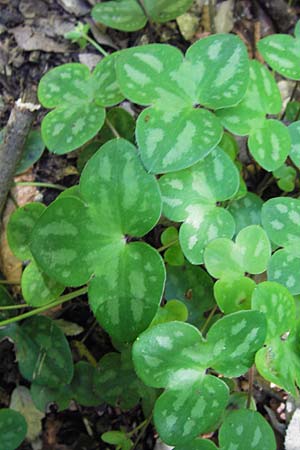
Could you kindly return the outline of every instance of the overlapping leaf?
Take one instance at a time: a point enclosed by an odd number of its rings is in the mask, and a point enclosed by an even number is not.
[[[31,249],[39,265],[53,278],[65,285],[78,286],[87,282],[94,275],[89,287],[89,302],[97,318],[106,330],[117,340],[132,340],[149,325],[154,316],[159,305],[164,285],[165,271],[162,259],[155,249],[142,242],[126,243],[133,237],[140,237],[147,233],[158,221],[161,211],[161,198],[156,179],[145,172],[139,160],[135,147],[124,139],[115,139],[107,143],[93,157],[86,166],[80,179],[80,191],[81,199],[70,196],[57,199],[42,215],[33,232]]]
[[[206,158],[188,169],[178,172],[168,174],[160,178],[160,184],[163,200],[163,211],[165,216],[172,220],[185,222],[181,225],[179,235],[180,243],[183,251],[188,260],[194,264],[200,264],[203,260],[203,250],[208,242],[219,237],[232,237],[235,229],[234,220],[228,211],[220,207],[216,207],[217,202],[233,198],[239,186],[239,174],[233,162],[221,149],[217,148],[210,153]]]
[[[245,197],[237,200],[233,200],[228,206],[228,210],[234,218],[236,226],[236,234],[244,228],[250,225],[261,225],[261,209],[263,204],[263,200],[255,194],[248,192]]]
[[[291,140],[291,144],[290,157],[296,166],[300,167],[300,121],[297,121],[289,125],[288,129],[290,134]]]
[[[115,72],[115,55],[110,55],[102,60],[96,67],[91,75],[87,66],[77,63],[68,63],[51,70],[40,80],[38,91],[39,100],[46,108],[55,108],[52,112],[48,113],[42,123],[42,137],[49,150],[61,154],[66,153],[79,147],[94,137],[103,125],[105,117],[105,106],[111,106],[122,101],[123,97],[119,90]]]
[[[228,400],[228,388],[219,378],[204,374],[207,368],[212,367],[227,376],[238,376],[246,371],[253,362],[255,352],[261,347],[265,337],[265,320],[263,315],[253,311],[243,311],[225,317],[214,324],[210,329],[205,340],[197,329],[191,325],[180,322],[172,322],[156,326],[145,332],[136,340],[133,349],[133,359],[137,373],[146,384],[155,387],[167,387],[166,391],[157,400],[154,411],[154,420],[157,428],[164,441],[173,445],[184,443],[216,426]]]
[[[117,62],[117,76],[123,94],[132,101],[144,105],[153,105],[141,113],[137,122],[136,136],[144,165],[152,173],[163,173],[183,169],[202,159],[216,147],[222,136],[222,128],[217,118],[210,111],[196,107],[200,104],[213,109],[234,105],[241,100],[246,91],[248,79],[248,64],[247,53],[243,43],[234,35],[215,35],[201,40],[190,47],[184,60],[182,53],[176,48],[161,44],[155,44],[126,50],[119,55]]]
[[[276,251],[273,255],[268,266],[268,279],[282,284],[288,288],[292,294],[296,294],[300,293],[300,282],[299,278],[300,262],[300,238],[299,234],[300,216],[300,202],[298,199],[277,197],[269,200],[264,204],[262,211],[262,224],[272,242],[282,248]]]
[[[269,239],[263,228],[257,225],[251,225],[239,231],[235,243],[229,239],[223,238],[216,239],[208,244],[204,253],[204,259],[206,267],[209,273],[216,278],[235,277],[235,278],[243,276],[246,271],[252,274],[258,274],[265,271],[271,255],[271,248]]]
[[[266,314],[267,322],[267,328],[266,345],[256,354],[256,365],[258,370],[264,378],[278,385],[294,395],[298,395],[296,386],[300,386],[299,328],[296,323],[295,306],[295,302],[293,297],[285,287],[275,282],[268,281],[258,285],[254,291],[252,301],[252,308],[260,311]]]
[[[292,36],[283,34],[278,34],[274,35],[268,36],[258,41],[258,49],[270,67],[285,77],[295,80],[300,80],[300,54],[299,56],[300,43],[299,34],[294,39]]]
[[[214,285],[214,294],[218,305],[221,310],[226,314],[234,312],[241,310],[251,309],[251,299],[253,291],[256,285],[254,281],[250,278],[241,276],[237,278],[225,278],[218,280]]]
[[[142,4],[143,8],[137,0],[120,0],[118,1],[110,1],[98,4],[92,9],[92,15],[94,19],[110,27],[127,32],[138,30],[144,27],[149,19],[159,23],[171,20],[182,14],[191,6],[193,0],[159,0],[154,2],[151,0],[144,0]]]
[[[31,241],[31,234],[38,219],[47,208],[41,203],[29,203],[18,209],[12,214],[8,223],[7,232],[7,236],[10,248],[17,257],[22,260],[32,260],[22,273],[21,285],[22,289],[22,294],[26,303],[36,307],[44,305],[50,302],[59,296],[64,291],[64,285],[52,279],[43,272],[37,265],[33,259],[29,246]]]
[[[249,80],[249,84],[245,95],[241,102],[231,108],[222,109],[218,110],[216,114],[221,120],[224,126],[233,133],[239,135],[247,135],[254,131],[260,125],[267,114],[276,114],[280,112],[282,103],[279,89],[274,78],[265,66],[257,61],[250,61]]]
[[[186,262],[186,264],[181,267],[167,267],[167,275],[165,296],[168,301],[176,298],[182,301],[188,309],[188,322],[200,328],[206,319],[204,315],[206,311],[208,311],[214,307],[215,303],[213,293],[213,282],[209,275],[201,268],[190,264]]]

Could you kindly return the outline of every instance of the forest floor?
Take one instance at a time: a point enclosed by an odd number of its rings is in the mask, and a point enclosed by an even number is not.
[[[126,33],[100,27],[91,21],[90,12],[95,0],[0,0],[0,130],[5,126],[15,102],[29,85],[35,90],[42,75],[52,68],[64,63],[78,61],[86,64],[92,69],[102,57],[90,44],[84,50],[64,39],[64,34],[69,31],[80,21],[90,23],[93,38],[109,52],[149,42],[165,42],[176,46],[184,51],[196,40],[213,32],[233,32],[239,35],[246,44],[251,57],[256,57],[255,44],[261,37],[277,32],[292,33],[300,12],[300,2],[294,2],[274,1],[262,1],[240,0],[218,1],[212,15],[207,2],[196,0],[192,10],[177,20],[154,28],[149,26],[138,32]],[[124,413],[118,408],[113,408],[104,404],[93,408],[80,407],[74,403],[65,411],[59,412],[55,405],[50,406],[47,414],[42,420],[42,433],[35,441],[22,444],[19,450],[93,450],[109,448],[99,438],[105,430],[122,428],[131,430],[144,420],[141,408],[137,407]],[[82,358],[77,349],[75,340],[83,340],[86,347],[96,360],[113,348],[108,337],[98,326],[90,328],[94,321],[86,302],[74,301],[64,307],[51,312],[51,317],[60,318],[78,324],[83,330],[81,335],[69,338],[75,361]],[[59,184],[67,187],[76,183],[79,179],[76,151],[62,157],[45,151],[39,161],[25,173],[17,177],[19,181],[34,181]],[[253,387],[259,411],[268,418],[276,433],[279,449],[283,449],[283,435],[287,394],[279,389],[267,387],[263,389]],[[5,339],[0,344],[0,407],[8,407],[12,390],[19,384],[28,385],[19,372],[12,343]],[[51,188],[19,187],[14,189],[13,194],[19,205],[38,199],[49,205],[60,192]],[[13,280],[21,276],[22,266],[9,252],[7,245],[2,235],[0,254],[2,275]],[[154,449],[156,438],[155,430],[150,425],[136,449]],[[288,100],[294,86],[294,82],[280,81],[283,95]],[[10,199],[4,213],[3,223],[5,224],[14,207]],[[248,391],[247,378],[240,378],[240,390]],[[33,126],[38,128],[45,111],[40,110]],[[20,291],[16,286],[11,292],[17,300],[20,296]],[[127,106],[134,113],[134,105]]]

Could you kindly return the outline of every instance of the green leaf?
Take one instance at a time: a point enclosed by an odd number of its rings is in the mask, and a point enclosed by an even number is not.
[[[245,46],[241,39],[231,34],[217,34],[199,40],[188,49],[186,56],[187,60],[191,62],[193,69],[197,74],[197,98],[199,103],[209,108],[216,109],[232,106],[241,101],[246,91],[248,82],[249,66],[247,51]]]
[[[24,147],[22,153],[21,159],[18,164],[16,174],[20,174],[25,171],[37,161],[41,156],[45,148],[45,145],[42,139],[40,130],[35,130],[30,132],[25,142]]]
[[[51,388],[47,386],[41,385],[35,382],[31,383],[30,391],[32,400],[38,409],[43,412],[47,412],[50,405],[55,403],[58,407],[58,410],[61,411],[67,409],[70,403],[72,396],[70,385],[65,385],[63,384],[56,387]]]
[[[79,361],[74,367],[74,375],[70,387],[72,398],[81,405],[86,406],[96,406],[101,404],[104,401],[101,390],[100,392],[95,385],[95,380],[97,372],[97,369],[90,364],[84,361]]]
[[[300,214],[300,202],[298,199],[277,197],[278,198],[273,198],[264,203],[262,210],[262,223],[271,241],[280,246],[285,246],[294,244],[300,240],[299,236]]]
[[[300,365],[299,350],[299,334],[296,326],[295,303],[294,298],[285,287],[277,283],[268,281],[258,285],[254,291],[252,301],[252,307],[265,313],[267,321],[267,328],[266,345],[256,354],[256,364],[258,370],[264,378],[282,387],[293,395],[296,395],[297,391],[295,384],[299,384],[300,379],[299,374]]]
[[[158,107],[152,107],[143,111],[138,118],[137,122],[136,135],[141,154],[141,158],[148,171],[152,173],[163,173],[180,170],[190,166],[202,159],[217,145],[221,138],[223,130],[217,118],[209,111],[202,109],[183,108],[172,115],[172,127],[170,127],[170,114],[165,112]]]
[[[150,325],[151,327],[157,325],[161,323],[165,323],[173,321],[181,321],[185,322],[188,317],[188,310],[184,303],[178,300],[169,300],[164,306],[159,308],[155,316]]]
[[[166,217],[175,221],[184,221],[179,234],[181,247],[186,257],[194,264],[200,264],[203,260],[202,256],[204,248],[208,242],[218,237],[231,237],[234,232],[234,223],[230,214],[222,208],[216,208],[216,203],[232,198],[235,194],[239,185],[239,174],[234,164],[230,159],[220,148],[213,151],[202,161],[190,168],[182,171],[165,175],[159,181],[163,199],[163,212]]]
[[[101,435],[101,439],[105,442],[109,444],[120,445],[122,445],[124,441],[125,441],[128,439],[125,432],[116,430],[112,431],[110,431],[106,432]]]
[[[232,449],[239,450],[251,449],[256,450],[276,450],[276,441],[271,427],[268,423],[259,413],[245,409],[240,409],[242,410],[233,411],[226,417],[221,427],[219,434],[219,439],[221,450],[228,450]]]
[[[248,192],[245,197],[237,200],[233,200],[228,206],[228,210],[233,217],[236,225],[236,234],[244,228],[250,225],[261,225],[261,210],[263,203],[262,199],[254,193]]]
[[[254,274],[258,274],[265,271],[271,255],[271,248],[269,240],[264,230],[259,225],[251,225],[241,230],[238,234],[234,243],[228,239],[222,238],[216,239],[208,244],[204,253],[204,259],[206,267],[209,273],[216,278],[231,277],[240,277],[246,272]]]
[[[188,309],[188,322],[200,328],[204,324],[205,318],[205,312],[213,308],[215,304],[213,293],[213,282],[210,276],[201,268],[187,263],[181,267],[167,267],[167,275],[165,295],[167,301],[169,301],[176,298],[182,301]]]
[[[31,253],[29,246],[31,238],[31,234],[36,222],[41,215],[46,209],[44,205],[40,203],[29,203],[24,206],[19,208],[12,214],[8,223],[7,230],[7,235],[8,243],[12,251],[17,258],[21,260],[32,259]]]
[[[26,303],[32,306],[37,307],[45,305],[58,298],[65,288],[63,285],[50,278],[44,273],[40,270],[33,260],[25,269],[23,272],[21,282],[22,293]]]
[[[165,105],[166,109],[166,117],[169,118],[170,123],[173,118],[174,114],[171,107],[177,105],[184,106],[188,100],[190,102],[190,97],[177,81],[176,75],[183,63],[183,55],[180,50],[172,46],[164,44],[150,44],[146,46],[135,47],[122,51],[119,55],[116,61],[116,68],[118,80],[122,92],[130,101],[143,105],[149,105],[160,101],[160,105],[168,100],[171,104]]]
[[[17,330],[16,336],[17,358],[21,374],[29,381],[34,381],[40,384],[46,385],[51,388],[56,388],[58,384],[62,383],[67,384],[71,381],[73,374],[73,367],[71,351],[67,341],[61,330],[57,327],[53,321],[43,316],[35,316],[23,322]]]
[[[43,140],[49,150],[57,154],[65,154],[81,146],[94,137],[101,128],[105,119],[105,112],[104,108],[95,104],[81,101],[83,102],[67,102],[46,115],[42,122],[41,128]]]
[[[291,293],[295,295],[300,293],[300,282],[299,277],[300,265],[300,261],[299,254],[294,256],[294,249],[292,245],[290,248],[277,250],[272,256],[268,266],[268,279],[271,281],[275,281],[283,285],[288,288]]]
[[[192,383],[187,383],[184,389],[178,390],[167,390],[160,396],[155,405],[154,412],[154,421],[157,430],[161,438],[168,444],[179,444],[187,442],[194,438],[198,435],[207,431],[216,426],[228,402],[228,387],[223,381],[211,375],[207,375],[196,380]]]
[[[81,146],[94,137],[101,128],[104,122],[105,116],[104,106],[111,106],[122,101],[123,97],[119,90],[114,66],[116,55],[108,55],[96,67],[92,75],[87,66],[77,63],[64,64],[49,71],[40,81],[38,91],[38,97],[43,106],[56,109],[46,115],[42,123],[42,137],[49,150],[60,154],[64,154]]]
[[[229,156],[232,161],[235,161],[239,151],[239,146],[236,140],[233,135],[232,135],[227,132],[225,132],[222,137],[222,139],[219,144],[219,147]]]
[[[93,384],[96,390],[104,401],[114,407],[118,405],[125,410],[132,408],[137,404],[141,396],[142,385],[135,373],[131,359],[131,355],[128,359],[127,355],[116,353],[107,353],[100,361],[94,376]]]
[[[250,134],[248,142],[249,149],[252,155],[255,159],[265,170],[270,171],[276,170],[278,168],[284,163],[291,149],[291,139],[287,127],[282,123],[277,120],[271,119],[262,121],[260,127],[257,128]]]
[[[146,25],[147,19],[142,9],[136,0],[127,0],[125,1],[111,1],[95,5],[92,10],[92,16],[94,20],[102,23],[109,27],[119,30],[129,32],[141,29]]]
[[[295,168],[284,164],[276,170],[274,171],[273,172],[274,177],[277,178],[277,184],[280,189],[286,192],[290,192],[294,190],[296,181],[297,173]]]
[[[278,34],[274,35],[268,36],[258,41],[258,49],[270,67],[285,77],[295,80],[300,80],[300,73],[299,62],[300,64],[299,52],[300,44],[299,39],[295,39],[291,36],[282,34]]]
[[[253,363],[255,353],[263,344],[266,333],[266,327],[264,315],[256,311],[243,311],[227,316],[210,327],[206,342],[197,328],[182,322],[171,322],[158,325],[149,329],[139,336],[133,346],[133,359],[138,376],[148,385],[155,387],[167,387],[166,391],[160,396],[156,402],[154,410],[154,420],[156,428],[164,441],[169,444],[175,445],[189,441],[201,433],[207,432],[216,427],[228,401],[228,386],[219,379],[205,374],[207,368],[212,367],[225,375],[232,376],[238,376],[245,372]]]
[[[192,4],[192,0],[161,0],[157,2],[153,2],[152,0],[144,0],[145,9],[153,20],[160,23],[172,20],[184,13]]]
[[[285,114],[286,121],[293,122],[299,119],[300,107],[300,102],[296,101],[289,101],[286,107]]]
[[[98,320],[117,340],[132,340],[149,325],[158,308],[164,287],[165,271],[163,262],[157,251],[141,241],[127,244],[131,236],[140,237],[147,233],[158,221],[161,211],[161,198],[156,179],[151,175],[146,173],[139,160],[135,147],[125,140],[115,139],[104,145],[93,157],[86,166],[81,176],[80,185],[80,193],[82,200],[72,197],[60,198],[47,208],[34,230],[32,241],[32,251],[40,267],[50,276],[65,285],[78,286],[84,284],[94,275],[89,288],[89,298],[90,304]]]
[[[117,52],[103,58],[96,66],[92,74],[91,78],[91,82],[94,87],[94,99],[96,103],[101,106],[113,106],[121,102],[124,98],[124,97],[119,88],[116,76],[115,63],[118,56]]]
[[[245,373],[253,363],[255,354],[262,346],[264,342],[266,334],[266,322],[264,314],[253,311],[240,311],[235,313],[227,315],[212,325],[207,334],[207,346],[206,350],[211,359],[211,364],[214,369],[226,376],[231,377],[235,377]]]
[[[27,429],[27,425],[25,420],[23,416],[18,412],[8,408],[4,408],[0,410],[0,450],[16,450],[26,437]]]
[[[11,398],[10,404],[10,408],[22,414],[26,421],[27,425],[27,432],[26,437],[30,442],[34,441],[38,437],[42,430],[42,420],[45,416],[45,414],[38,410],[34,404],[32,399],[31,394],[28,388],[24,386],[17,386],[12,393]]]
[[[300,120],[289,125],[288,130],[290,134],[291,142],[291,146],[290,155],[289,155],[292,160],[297,167],[300,167],[300,145],[299,141],[300,137]]]
[[[174,450],[218,450],[214,443],[206,439],[202,439],[198,438],[182,445],[180,445],[176,446]]]
[[[232,313],[240,310],[244,310],[251,309],[251,299],[252,293],[256,285],[252,279],[245,277],[241,277],[239,278],[227,278],[219,280],[214,284],[214,294],[218,305],[221,310],[224,314]]]
[[[232,132],[238,135],[246,135],[261,125],[266,114],[276,114],[280,112],[282,103],[279,89],[274,78],[265,66],[254,60],[250,61],[250,78],[248,87],[245,95],[241,102],[235,106],[217,111],[217,115],[221,120],[223,125]]]

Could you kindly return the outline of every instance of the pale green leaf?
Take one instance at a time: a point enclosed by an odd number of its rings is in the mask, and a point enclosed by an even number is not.
[[[254,281],[247,277],[242,277],[238,278],[226,278],[218,280],[214,285],[214,294],[218,305],[221,310],[225,314],[232,313],[240,310],[251,309],[251,299],[252,293],[256,285]]]
[[[288,129],[290,134],[291,140],[291,144],[290,157],[296,166],[300,167],[300,121],[295,122],[288,126]]]

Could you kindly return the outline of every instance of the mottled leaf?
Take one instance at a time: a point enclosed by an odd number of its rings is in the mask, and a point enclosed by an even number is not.
[[[30,167],[40,158],[45,148],[45,145],[42,139],[40,130],[32,130],[29,134],[25,142],[24,147],[22,153],[21,159],[18,164],[16,174],[19,174],[26,171]]]
[[[280,167],[286,159],[291,149],[291,141],[288,129],[285,125],[277,120],[271,119],[262,121],[259,127],[252,131],[249,137],[248,144],[250,152],[257,162],[267,171],[272,171]]]
[[[240,199],[231,201],[228,207],[228,211],[230,212],[234,219],[236,226],[236,234],[244,228],[250,225],[261,225],[261,209],[263,204],[263,200],[258,196],[254,193],[248,192],[245,197]]]
[[[79,361],[74,367],[74,375],[72,381],[70,385],[70,389],[72,398],[82,406],[95,406],[99,405],[104,402],[104,399],[102,393],[95,384],[97,369],[90,364],[84,361]]]
[[[246,409],[240,409],[242,410],[233,411],[226,417],[221,427],[219,434],[220,450],[245,450],[246,448],[250,450],[276,450],[276,443],[274,434],[272,428],[264,418],[257,412]]]
[[[289,155],[292,160],[296,166],[300,167],[300,121],[295,122],[288,126],[288,129],[290,134],[291,142],[291,148],[290,153]]]

